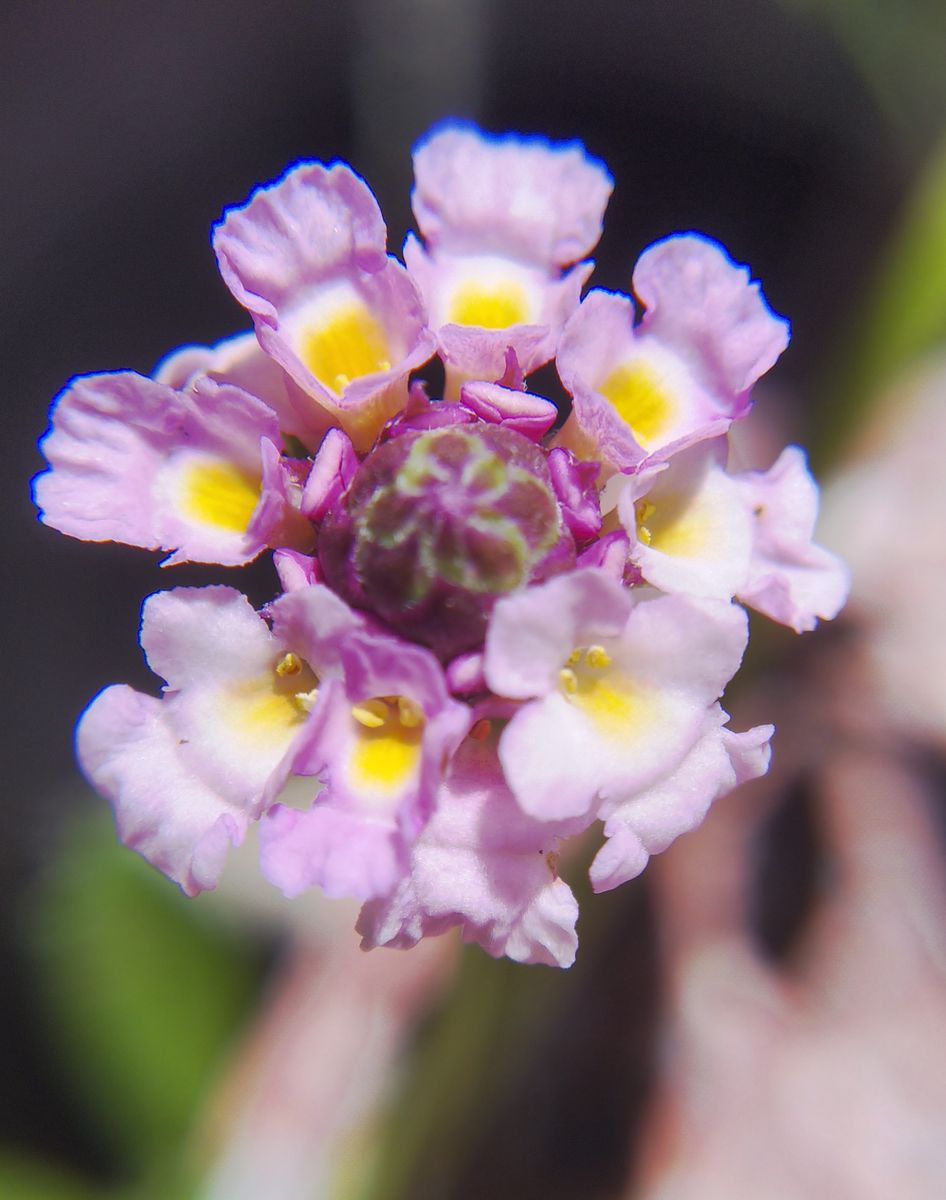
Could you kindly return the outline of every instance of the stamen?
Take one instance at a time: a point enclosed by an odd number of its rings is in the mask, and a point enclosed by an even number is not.
[[[386,702],[380,698],[373,698],[352,706],[351,713],[354,719],[366,728],[380,728],[387,721],[389,714],[389,708]]]
[[[572,667],[580,663],[583,653],[582,648],[576,648],[571,653],[566,660],[567,666]]]
[[[655,505],[643,498],[635,503],[635,513],[637,524],[637,534],[639,541],[646,545],[650,545],[652,541],[652,533],[645,523],[656,511]]]
[[[302,669],[302,661],[294,652],[287,652],[277,663],[275,669],[276,673],[280,678],[291,677],[299,674]]]
[[[318,687],[314,687],[310,691],[297,693],[291,698],[297,707],[307,714],[312,712],[318,697]]]
[[[610,656],[603,646],[595,644],[589,647],[586,653],[586,661],[591,668],[602,669],[610,666],[612,661]]]
[[[576,673],[571,668],[565,667],[559,673],[559,681],[562,688],[566,694],[573,695],[577,693],[578,689],[578,681]]]
[[[490,720],[482,718],[474,723],[469,732],[469,736],[475,740],[479,741],[483,741],[490,735],[492,726]]]
[[[403,696],[398,696],[396,702],[398,715],[401,725],[407,728],[415,728],[423,722],[423,710],[415,701]]]

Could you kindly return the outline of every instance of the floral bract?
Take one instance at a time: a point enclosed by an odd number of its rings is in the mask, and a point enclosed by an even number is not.
[[[165,357],[150,379],[124,371],[75,379],[56,400],[34,493],[44,523],[82,540],[113,540],[166,553],[165,565],[188,560],[234,566],[272,550],[275,598],[258,614],[233,587],[179,588],[151,596],[144,605],[140,644],[164,687],[160,698],[113,686],[96,697],[78,725],[78,759],[93,785],[113,803],[120,837],[191,894],[216,886],[230,848],[258,822],[263,874],[289,896],[312,887],[365,902],[359,925],[366,946],[405,946],[454,926],[492,954],[567,967],[576,953],[577,902],[559,871],[575,838],[598,838],[590,879],[598,892],[628,881],[677,836],[698,824],[714,799],[767,770],[771,725],[733,733],[719,702],[746,649],[746,604],[801,632],[838,613],[848,586],[842,564],[812,541],[818,496],[801,451],[790,447],[767,472],[730,473],[727,430],[751,410],[751,387],[787,346],[788,324],[769,310],[758,284],[712,240],[681,234],[645,249],[632,276],[643,317],[630,297],[595,290],[581,300],[612,180],[578,144],[485,135],[469,125],[444,125],[416,150],[414,206],[420,237],[407,239],[404,266],[388,253],[383,218],[368,185],[343,164],[301,163],[224,215],[213,241],[224,280],[254,325],[213,347],[187,345]],[[569,412],[529,390],[527,375],[553,358],[570,397]],[[416,373],[437,354],[446,368],[446,396],[432,398]]]

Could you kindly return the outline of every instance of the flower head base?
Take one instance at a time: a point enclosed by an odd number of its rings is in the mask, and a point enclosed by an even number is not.
[[[109,687],[85,711],[76,738],[82,769],[114,808],[120,837],[191,894],[216,886],[228,852],[258,822],[262,873],[289,897],[311,887],[365,902],[358,925],[366,946],[406,946],[455,926],[489,954],[567,967],[576,953],[577,900],[558,870],[561,843],[604,826],[589,876],[597,892],[628,881],[731,788],[767,770],[771,725],[733,733],[719,700],[744,655],[747,604],[800,631],[838,612],[847,590],[843,565],[812,541],[818,495],[800,450],[789,447],[768,472],[728,472],[728,427],[751,410],[751,387],[787,344],[788,324],[768,310],[758,285],[710,239],[679,234],[644,251],[632,280],[646,314],[636,323],[631,298],[598,291],[581,300],[612,179],[581,147],[444,125],[417,148],[414,205],[420,237],[407,239],[404,266],[387,253],[385,223],[367,184],[343,164],[301,163],[224,215],[213,240],[223,278],[255,327],[213,347],[185,346],[164,359],[151,380],[123,371],[76,380],[57,398],[35,493],[45,523],[80,539],[121,541],[184,559],[238,566],[271,549],[281,593],[258,614],[235,588],[173,589],[145,602],[140,639],[150,666],[167,682],[160,698]],[[573,402],[568,419],[528,387],[530,371],[553,358]],[[446,397],[432,399],[412,374],[437,352],[446,370]]]
[[[496,598],[573,566],[576,549],[560,510],[543,452],[524,436],[502,426],[475,423],[405,434],[381,445],[366,457],[344,498],[324,522],[319,533],[319,558],[326,580],[356,606],[369,609],[406,636],[430,646],[446,658],[482,643],[488,617]]]

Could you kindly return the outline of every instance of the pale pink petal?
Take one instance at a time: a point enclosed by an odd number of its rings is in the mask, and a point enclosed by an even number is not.
[[[518,699],[544,695],[557,686],[559,672],[572,650],[578,646],[614,636],[624,627],[633,602],[625,589],[602,570],[587,569],[560,576],[546,584],[530,588],[499,601],[493,611],[485,642],[485,675],[490,687],[497,695]]]
[[[363,814],[345,811],[317,801],[312,809],[303,811],[277,805],[262,818],[260,829],[260,861],[264,876],[289,898],[317,885],[329,897],[349,896],[364,900],[389,893],[405,873],[404,848],[395,826],[389,822],[375,822]]]
[[[474,249],[504,254],[550,268],[567,266],[588,255],[600,237],[603,214],[612,188],[612,180],[602,163],[590,157],[578,143],[550,143],[541,138],[485,135],[472,126],[453,123],[434,129],[416,147],[414,156],[415,186],[411,199],[420,230],[431,245],[465,252]]]
[[[276,416],[266,405],[239,389],[202,379],[188,392],[178,392],[128,371],[77,378],[58,398],[52,411],[52,428],[41,444],[52,468],[35,480],[34,491],[44,522],[72,536],[93,541],[115,540],[144,548],[176,551],[170,561],[206,561],[234,565],[253,559],[266,545],[248,531],[253,509],[253,480],[261,481],[260,438],[280,439]],[[250,491],[246,528],[232,529],[204,519],[187,505],[189,472],[209,469],[240,473]]]
[[[215,231],[214,244],[223,277],[239,301],[251,312],[262,347],[290,377],[289,399],[310,432],[341,423],[361,450],[369,447],[383,424],[405,403],[408,373],[425,362],[435,350],[418,292],[404,268],[385,253],[386,233],[378,205],[364,181],[339,162],[330,167],[311,162],[299,164],[274,183],[255,192],[244,207],[229,210]],[[336,365],[337,377],[319,379],[307,363],[304,347],[309,332],[328,327],[339,314],[344,321],[353,313],[356,329],[369,328],[372,341],[364,353],[356,348],[352,365]],[[334,342],[348,362],[349,333]]]
[[[595,892],[609,890],[635,877],[644,869],[650,855],[665,850],[675,838],[700,824],[712,803],[741,783],[764,774],[768,767],[773,726],[759,726],[742,733],[735,733],[722,727],[728,716],[716,705],[707,715],[703,734],[683,760],[671,773],[632,797],[602,807],[601,815],[606,818],[604,830],[607,840],[591,865],[590,876]]]
[[[814,628],[819,618],[830,619],[837,615],[846,600],[849,588],[849,573],[841,560],[812,541],[818,505],[818,489],[807,469],[804,453],[797,447],[787,447],[768,472],[751,472],[735,477],[753,519],[754,541],[748,581],[738,592],[739,599],[800,633]]]
[[[747,267],[736,264],[719,244],[699,234],[678,234],[653,244],[640,256],[633,275],[634,290],[646,309],[643,325],[648,333],[697,361],[701,375],[713,390],[736,397],[744,396],[758,378],[773,366],[789,342],[789,323],[772,312]]]
[[[504,782],[495,751],[495,735],[483,742],[468,738],[456,755],[433,816],[413,848],[410,873],[389,897],[364,907],[358,926],[367,944],[406,946],[458,924],[466,941],[475,941],[494,956],[505,955],[519,961],[568,967],[573,962],[577,945],[575,930],[577,903],[569,888],[555,873],[554,852],[559,840],[576,831],[576,823],[534,822],[518,809]]]
[[[180,759],[178,734],[168,719],[162,702],[118,685],[102,692],[85,712],[77,731],[77,752],[81,766],[95,788],[113,804],[119,836],[125,844],[138,851],[191,895],[216,886],[230,845],[240,845],[247,827],[248,813],[225,801]]]
[[[618,512],[631,540],[628,559],[639,568],[642,578],[662,591],[728,600],[741,591],[749,576],[753,536],[751,518],[738,483],[724,470],[726,443],[718,440],[703,442],[674,456],[665,471],[644,470],[629,479],[619,499]]]

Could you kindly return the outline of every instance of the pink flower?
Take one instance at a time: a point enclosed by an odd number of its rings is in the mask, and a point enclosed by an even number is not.
[[[289,896],[317,884],[329,895],[352,895],[364,899],[390,891],[406,872],[408,850],[434,809],[445,766],[470,727],[470,708],[450,697],[440,664],[428,650],[362,629],[347,631],[343,643],[327,635],[322,609],[329,591],[312,587],[284,596],[271,607],[275,631],[317,663],[337,644],[338,674],[319,688],[319,718],[291,762],[295,773],[319,776],[324,785],[311,808],[304,812],[278,805],[266,816],[261,832],[262,865],[265,875]]]
[[[514,715],[500,741],[499,756],[511,789],[522,809],[531,816],[552,820],[588,814],[600,800],[612,804],[634,796],[676,767],[699,738],[708,712],[740,665],[748,634],[745,613],[731,604],[666,596],[639,599],[603,571],[584,568],[498,602],[486,640],[485,677],[495,694],[528,702]]]
[[[113,803],[120,837],[191,894],[216,886],[229,845],[240,844],[250,821],[257,820],[285,784],[301,739],[315,718],[316,677],[310,665],[273,632],[239,592],[227,587],[177,589],[150,597],[143,606],[141,642],[150,667],[167,682],[160,700],[121,686],[108,687],[93,701],[80,722],[77,734],[78,757],[91,783]],[[337,634],[358,624],[341,602],[324,590],[325,625]]]
[[[345,165],[303,162],[290,169],[279,181],[255,191],[245,206],[228,210],[215,232],[214,244],[223,278],[238,301],[252,314],[260,344],[289,378],[289,399],[308,438],[338,423],[361,449],[367,449],[386,420],[404,404],[408,374],[431,357],[435,344],[426,327],[422,302],[404,268],[386,254],[386,230],[376,202],[366,184]]]
[[[603,458],[614,470],[632,470],[649,457],[664,458],[693,442],[725,433],[732,421],[745,416],[751,407],[750,388],[772,366],[788,344],[788,322],[770,312],[757,283],[751,282],[748,269],[734,264],[720,245],[698,234],[680,234],[656,243],[643,252],[633,273],[633,287],[646,312],[638,326],[634,325],[634,306],[630,297],[598,290],[592,291],[565,327],[556,360],[560,376],[574,399],[572,414],[562,433],[563,442],[585,456]]]
[[[592,265],[587,263],[565,270],[585,257],[597,243],[612,181],[602,164],[589,157],[577,143],[552,144],[538,138],[491,137],[470,126],[449,123],[434,130],[415,149],[413,207],[425,246],[411,234],[404,246],[405,262],[424,296],[448,371],[455,380],[501,378],[507,349],[512,346],[526,374],[553,357],[562,326],[575,307]]]
[[[276,416],[265,404],[238,388],[199,377],[186,391],[177,391],[129,371],[76,378],[56,400],[51,416],[52,427],[41,444],[51,468],[34,481],[34,496],[45,523],[83,541],[113,540],[140,547],[173,552],[165,562],[201,561],[232,565],[248,562],[266,548],[311,541],[311,529],[297,516],[300,493],[289,464],[280,458],[281,439]]]
[[[556,850],[560,841],[576,831],[580,821],[539,821],[523,813],[510,793],[497,754],[497,736],[495,728],[485,737],[467,738],[454,757],[433,816],[413,847],[409,872],[391,894],[364,907],[358,925],[366,946],[391,945],[404,947],[458,925],[465,941],[475,941],[494,956],[567,967],[573,962],[577,947],[576,924],[578,905],[568,885],[556,875]]]

